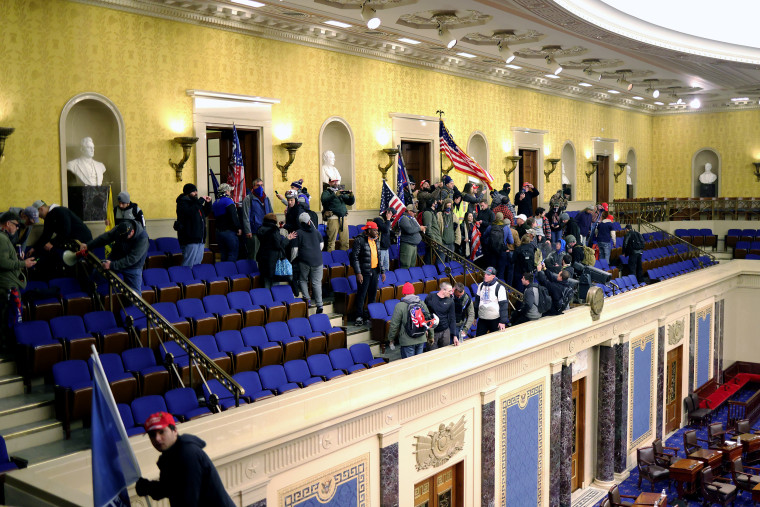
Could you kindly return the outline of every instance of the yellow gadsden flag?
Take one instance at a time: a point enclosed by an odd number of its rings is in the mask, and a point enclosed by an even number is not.
[[[107,206],[106,212],[105,227],[106,232],[110,230],[115,226],[115,222],[113,201],[112,190],[111,186],[109,186]],[[111,249],[110,245],[105,245],[105,254],[106,258],[109,257]]]

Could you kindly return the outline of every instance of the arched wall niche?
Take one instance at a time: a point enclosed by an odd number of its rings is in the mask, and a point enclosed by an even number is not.
[[[87,92],[72,97],[65,105],[62,110],[59,123],[61,168],[61,205],[71,207],[69,189],[75,186],[77,181],[67,170],[67,163],[81,156],[80,146],[83,139],[87,137],[92,139],[95,149],[93,160],[100,162],[105,166],[102,182],[103,187],[111,186],[114,197],[120,192],[126,190],[126,155],[124,121],[120,112],[114,103],[105,96],[92,92]],[[102,196],[97,192],[87,198],[101,208],[100,200]],[[90,216],[90,220],[102,220],[105,216],[97,218]],[[104,213],[105,200],[102,204]]]
[[[712,197],[709,195],[700,195],[700,182],[699,177],[704,172],[706,163],[710,163],[712,167],[711,170],[717,177],[714,189],[715,197],[721,196],[722,181],[721,166],[721,157],[716,149],[710,147],[706,147],[696,151],[692,160],[692,174],[691,197]]]
[[[635,149],[630,148],[626,157],[627,165],[631,168],[630,181],[630,185],[628,182],[627,169],[622,178],[626,178],[626,198],[633,198],[637,197],[637,161]]]
[[[489,168],[489,150],[488,141],[484,133],[478,130],[472,132],[468,141],[466,153],[472,157],[483,169],[490,173]]]
[[[322,125],[320,130],[319,147],[319,162],[320,186],[316,195],[321,195],[322,190],[321,179],[321,168],[324,162],[323,156],[326,151],[332,151],[335,156],[335,166],[339,171],[341,175],[341,183],[346,189],[355,190],[355,167],[354,144],[354,136],[351,128],[347,121],[340,117],[335,116],[327,119]],[[317,200],[320,202],[319,208],[321,209],[321,200]],[[310,193],[314,194],[314,190]]]
[[[576,173],[576,150],[572,141],[567,140],[564,145],[561,154],[562,184],[562,188],[566,191],[569,187],[570,193],[570,200],[575,200],[577,192]]]

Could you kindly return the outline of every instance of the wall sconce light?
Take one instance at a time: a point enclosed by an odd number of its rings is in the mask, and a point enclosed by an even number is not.
[[[198,141],[198,137],[175,137],[174,141],[182,147],[183,151],[183,158],[177,163],[172,162],[170,157],[169,162],[170,166],[176,171],[176,181],[182,181],[182,172],[184,165],[189,158],[193,145]]]
[[[507,156],[506,159],[510,161],[512,164],[510,169],[505,168],[504,171],[505,175],[507,179],[508,180],[516,168],[519,161],[520,159],[521,161],[522,156],[518,156],[514,155],[512,156]]]
[[[755,161],[757,162],[752,162],[755,168],[754,174],[756,177],[756,181],[759,181],[760,183],[760,161]],[[0,153],[1,151],[1,144],[0,146]]]
[[[551,159],[547,159],[547,162],[551,163],[551,169],[548,171],[544,170],[544,173],[546,178],[546,182],[549,183],[550,179],[549,180],[550,174],[552,174],[556,169],[557,163],[561,161],[561,159],[557,158],[549,158]]]
[[[288,161],[283,165],[276,163],[277,167],[282,173],[282,181],[287,181],[287,173],[288,169],[294,161],[296,152],[302,145],[302,143],[296,142],[287,142],[280,145],[288,152],[289,156]]]
[[[591,165],[592,169],[590,172],[586,170],[585,174],[587,177],[588,182],[591,182],[591,176],[597,171],[598,167],[599,161],[595,160],[591,160],[587,162],[589,163],[587,164]]]
[[[3,156],[6,138],[10,136],[15,130],[15,128],[7,127],[0,127],[0,162],[3,158]]]
[[[384,166],[378,165],[378,169],[381,171],[383,179],[386,180],[387,172],[393,164],[395,160],[395,156],[399,153],[399,150],[395,148],[386,148],[381,151],[387,154],[388,158],[389,158],[388,163]]]
[[[614,177],[616,184],[618,181],[618,179],[620,175],[622,175],[625,170],[625,168],[627,164],[627,162],[616,162],[616,164],[619,168],[619,171],[614,172]]]

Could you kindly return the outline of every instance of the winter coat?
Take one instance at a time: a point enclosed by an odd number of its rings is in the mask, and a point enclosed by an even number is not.
[[[413,294],[404,296],[396,305],[390,323],[388,339],[391,343],[397,340],[400,346],[410,346],[425,343],[427,338],[426,333],[416,338],[410,337],[406,332],[406,326],[407,322],[410,317],[408,309],[410,304],[419,304],[426,319],[428,320],[432,318],[429,310],[425,303],[416,295]]]
[[[119,235],[117,228],[113,228],[87,243],[89,251],[109,244],[113,244],[110,256],[111,264],[110,268],[115,271],[119,271],[129,269],[142,268],[145,262],[149,246],[149,240],[148,235],[144,228],[138,223],[133,221],[136,225],[135,234],[130,238]]]
[[[434,201],[440,200],[441,188],[432,189],[432,186],[430,190],[419,190],[417,194],[418,204],[419,210],[424,211],[430,208]]]
[[[516,193],[514,199],[514,203],[517,209],[517,214],[524,214],[527,218],[533,215],[532,199],[540,194],[536,189],[526,190],[522,189]],[[520,198],[522,193],[523,195],[522,199]]]
[[[205,239],[205,219],[211,208],[211,204],[202,198],[196,198],[189,195],[182,194],[176,198],[176,208],[177,220],[174,227],[177,232],[178,242],[183,245],[203,243]]]
[[[280,234],[279,229],[275,221],[265,219],[257,234],[262,247],[258,251],[256,258],[261,275],[266,278],[270,279],[274,277],[276,264],[282,254],[284,256],[284,250],[288,243],[288,239]]]
[[[242,229],[238,215],[237,208],[233,200],[227,196],[223,196],[216,200],[212,205],[212,210],[215,217],[215,223],[216,229],[222,231],[229,230],[236,232]]]
[[[426,228],[426,234],[433,240],[438,243],[442,243],[442,229],[440,223],[437,218],[436,214],[437,213],[430,209],[427,209],[423,214],[423,224]]]
[[[370,275],[372,271],[371,262],[371,249],[368,237],[366,233],[356,237],[351,254],[351,264],[356,274]],[[382,262],[380,262],[378,253],[378,259],[377,268],[380,273],[384,273],[384,268]],[[376,245],[379,253],[379,241],[376,241]]]
[[[46,243],[50,242],[56,247],[62,247],[65,243],[75,239],[85,243],[92,239],[92,235],[89,229],[80,218],[67,208],[59,206],[50,208],[44,220],[44,227],[41,235],[33,246],[35,250],[40,251]]]
[[[373,220],[378,226],[379,233],[378,250],[387,250],[390,248],[391,240],[391,226],[392,222],[386,220],[383,216],[379,216]]]
[[[138,222],[145,228],[145,221],[143,212],[136,203],[130,202],[126,209],[122,209],[118,206],[114,206],[114,217],[115,225],[117,225],[124,220],[134,220]]]
[[[23,260],[19,259],[18,254],[7,233],[0,231],[0,291],[4,292],[12,288],[24,288],[26,285],[26,281],[21,279],[22,271],[21,271],[25,264]],[[1,325],[8,325],[5,322]]]
[[[259,228],[263,223],[264,216],[269,213],[273,212],[270,200],[264,193],[262,200],[250,192],[243,201],[242,207],[243,209],[243,230],[244,234],[256,234]]]
[[[301,223],[297,233],[297,237],[289,241],[291,248],[297,249],[296,261],[304,263],[312,267],[323,266],[322,250],[323,244],[323,238],[320,232],[310,223],[305,224]]]
[[[579,243],[581,233],[580,229],[577,223],[574,218],[570,218],[564,225],[564,229],[563,236],[566,237],[569,235],[573,235]]]
[[[592,220],[592,214],[585,211],[582,211],[576,215],[576,221],[579,227],[581,236],[588,238],[590,231]]]
[[[203,449],[206,445],[204,441],[193,435],[178,435],[176,442],[167,450],[162,453],[157,463],[160,472],[159,481],[138,480],[138,489],[143,484],[146,491],[155,501],[168,497],[171,507],[188,507],[203,506],[232,507],[236,505],[226,491],[218,473],[212,462]]]
[[[400,218],[398,223],[401,234],[401,242],[417,246],[422,241],[420,224],[412,217],[406,214]]]
[[[321,199],[323,211],[331,211],[336,217],[345,217],[347,214],[347,205],[353,205],[355,201],[353,193],[345,194],[335,191],[328,187],[322,192]]]
[[[286,208],[285,219],[285,224],[284,228],[290,233],[298,230],[300,226],[299,217],[302,213],[306,212],[306,209],[300,203],[296,202],[294,206]]]

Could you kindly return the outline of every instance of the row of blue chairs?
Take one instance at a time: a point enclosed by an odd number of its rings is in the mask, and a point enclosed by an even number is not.
[[[745,241],[738,241],[735,246],[733,253],[733,257],[737,259],[747,258],[749,254],[756,255],[760,254],[760,240],[751,242]]]
[[[650,279],[656,279],[662,281],[668,279],[712,265],[715,263],[706,256],[702,256],[702,257],[689,259],[682,261],[666,265],[661,267],[648,270],[648,275]]]
[[[674,235],[697,246],[709,246],[716,250],[717,244],[717,234],[716,236],[710,228],[691,228],[689,229],[677,229],[674,231]]]
[[[179,241],[176,237],[161,237],[154,239],[149,239],[149,245],[145,264],[145,268],[163,268],[171,266],[177,266],[181,264],[183,258]],[[203,263],[213,263],[214,259],[214,255],[209,248],[204,248]]]
[[[646,286],[645,282],[639,282],[633,274],[617,277],[610,283],[606,284],[596,283],[595,285],[602,289],[605,297],[610,297],[622,293],[628,292],[635,289]],[[616,285],[612,285],[613,282]]]
[[[183,266],[174,266],[167,268],[151,268],[143,271],[143,298],[147,301],[175,301],[183,297],[199,298],[208,295],[222,295],[236,291],[245,291],[258,284],[257,279],[260,275],[256,261],[242,259],[235,262],[227,261],[218,262],[214,264],[199,264],[191,267]],[[105,283],[103,288],[108,289]]]
[[[760,237],[760,230],[750,229],[743,229],[733,228],[728,230],[725,236],[725,244],[726,248],[734,248],[739,241],[751,242]]]

